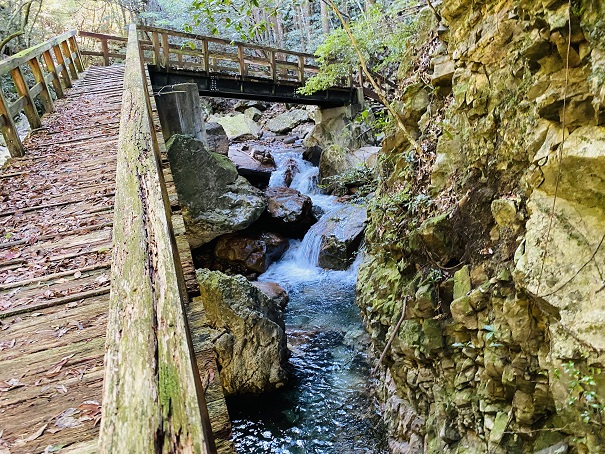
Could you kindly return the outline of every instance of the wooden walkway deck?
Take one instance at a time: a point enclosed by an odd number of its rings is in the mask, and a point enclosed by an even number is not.
[[[56,112],[43,117],[43,126],[25,141],[25,157],[13,159],[0,173],[0,453],[41,452],[96,452],[103,382],[103,361],[109,292],[112,222],[116,160],[124,67],[120,66],[90,68],[70,91],[67,98],[56,101]],[[219,386],[215,378],[207,388],[208,407],[213,406],[220,417],[213,419],[213,431],[226,439],[229,434],[229,422]],[[184,238],[178,240],[189,289],[194,292],[193,268]],[[213,356],[196,347],[197,359],[211,360]],[[225,440],[216,442],[228,453],[232,445]],[[176,200],[173,188],[168,184],[171,201]],[[178,214],[173,220],[177,234],[179,219]],[[171,181],[169,169],[165,169],[167,182]]]

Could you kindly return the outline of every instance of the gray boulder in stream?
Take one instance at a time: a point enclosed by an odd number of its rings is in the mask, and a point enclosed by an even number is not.
[[[269,187],[265,192],[268,201],[267,210],[264,221],[265,227],[269,230],[277,230],[291,237],[303,237],[306,232],[316,221],[313,211],[313,206],[310,197],[301,193],[295,189],[283,187]]]
[[[307,111],[302,109],[292,109],[273,118],[267,122],[266,127],[269,130],[275,133],[284,133],[290,131],[297,126],[302,123],[309,121],[309,115]]]
[[[281,387],[285,384],[287,375],[285,370],[288,354],[284,322],[284,310],[288,299],[283,289],[271,290],[272,295],[267,295],[263,289],[253,285],[242,276],[230,276],[217,271],[199,269],[196,274],[208,323],[216,331],[213,336],[215,349],[217,353],[221,380],[226,395],[267,392]]]
[[[234,165],[226,156],[207,151],[202,142],[189,136],[181,135],[173,135],[167,143],[167,152],[182,211],[189,242],[192,247],[198,247],[222,235],[245,229],[258,219],[265,210],[266,202],[261,191],[255,188],[244,178],[239,175]]]
[[[346,205],[333,212],[326,214],[314,228],[318,234],[322,236],[318,261],[318,265],[323,268],[337,270],[343,270],[348,268],[353,262],[355,257],[355,253],[358,249],[362,240],[367,218],[366,207],[359,205]]]

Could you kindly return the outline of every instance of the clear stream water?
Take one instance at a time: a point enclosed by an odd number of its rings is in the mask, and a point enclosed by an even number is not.
[[[361,256],[348,271],[328,271],[317,267],[321,220],[307,234],[302,241],[292,240],[289,249],[279,262],[273,264],[258,280],[278,282],[288,291],[290,299],[286,312],[286,326],[290,356],[291,380],[285,388],[273,393],[255,397],[235,397],[228,401],[236,446],[238,453],[385,453],[383,427],[368,386],[370,369],[366,356],[368,342],[355,301],[355,281]],[[284,167],[289,160],[295,160],[299,171],[290,186],[310,196],[314,204],[327,213],[341,205],[333,197],[320,194],[315,185],[318,169],[302,159],[301,153],[272,150],[278,169],[272,176],[270,186],[284,186]]]

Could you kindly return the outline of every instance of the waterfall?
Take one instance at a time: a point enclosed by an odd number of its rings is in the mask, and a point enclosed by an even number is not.
[[[269,184],[272,187],[286,186],[285,177],[288,166],[296,166],[295,174],[289,187],[295,189],[311,198],[313,205],[320,208],[323,213],[318,222],[311,227],[302,240],[290,240],[290,248],[279,261],[271,265],[267,271],[258,278],[263,281],[275,281],[288,286],[306,282],[317,281],[332,277],[354,282],[356,277],[358,266],[352,265],[349,270],[343,271],[324,270],[318,266],[318,259],[321,247],[323,233],[330,213],[342,206],[335,196],[321,194],[317,184],[319,169],[303,159],[302,152],[290,151],[283,149],[274,149],[273,155],[277,168],[272,174]]]

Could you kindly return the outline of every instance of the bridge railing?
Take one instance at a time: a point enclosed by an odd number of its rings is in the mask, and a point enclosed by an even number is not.
[[[100,430],[99,453],[132,453],[183,452],[201,454],[216,452],[184,310],[186,295],[178,252],[175,244],[170,215],[170,207],[162,173],[160,151],[152,117],[152,97],[136,29],[132,24],[128,38],[117,156],[116,185],[113,225],[113,248],[111,274],[111,287],[106,345],[103,413]]]
[[[118,36],[82,31],[77,31],[80,38],[80,43],[81,55],[90,59],[91,63],[103,66],[108,66],[118,60],[123,62],[126,58],[126,50],[128,39],[127,37]]]
[[[137,27],[151,43],[151,47],[144,52],[146,59],[159,68],[168,68],[184,70],[203,71],[208,74],[219,73],[223,76],[228,75],[242,79],[251,78],[271,79],[275,82],[293,82],[301,85],[311,76],[318,73],[319,67],[315,64],[315,55],[259,45],[176,31],[144,26]]]
[[[83,71],[83,66],[77,43],[75,39],[76,31],[72,30],[52,39],[18,53],[0,62],[0,78],[10,78],[16,97],[12,102],[0,87],[0,129],[3,135],[11,156],[18,157],[23,155],[23,147],[13,119],[19,112],[24,112],[29,124],[32,129],[39,128],[41,123],[36,101],[40,100],[45,112],[54,111],[53,94],[58,98],[64,97],[64,88],[72,87],[72,79],[78,79],[78,73]]]

